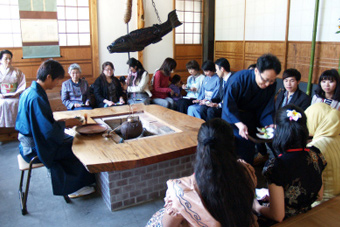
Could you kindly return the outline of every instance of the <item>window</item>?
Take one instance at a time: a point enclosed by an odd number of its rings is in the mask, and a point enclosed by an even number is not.
[[[89,10],[89,0],[57,0],[57,8],[59,36],[59,46],[77,46],[90,45],[90,33]],[[18,0],[0,0],[0,41],[0,48],[7,47],[9,48],[14,47],[22,47],[21,31],[20,22]]]
[[[57,8],[59,31],[59,46],[73,46],[90,45],[90,33],[89,10],[89,0],[57,0]]]
[[[179,19],[183,24],[175,29],[175,44],[202,44],[202,14],[203,0],[175,0],[175,6]]]

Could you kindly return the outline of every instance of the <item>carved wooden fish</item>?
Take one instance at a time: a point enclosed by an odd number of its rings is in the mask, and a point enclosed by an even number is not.
[[[144,28],[135,30],[124,36],[122,36],[110,44],[107,48],[110,53],[121,52],[134,52],[143,50],[147,46],[152,43],[156,43],[162,40],[162,37],[172,31],[172,29],[182,24],[178,19],[175,9],[168,14],[168,20],[160,25],[156,24],[151,27]]]

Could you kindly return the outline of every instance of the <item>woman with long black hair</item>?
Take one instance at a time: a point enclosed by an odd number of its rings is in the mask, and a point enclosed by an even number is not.
[[[256,179],[253,168],[243,161],[239,161],[234,151],[234,140],[233,131],[230,125],[221,119],[215,118],[201,125],[198,135],[198,143],[194,168],[195,173],[190,176],[167,181],[168,188],[166,194],[164,208],[157,212],[148,222],[147,226],[155,226],[159,223],[165,226],[252,226],[256,224],[252,211],[252,203],[254,196],[254,190],[256,183]]]
[[[129,104],[142,103],[146,104],[150,104],[150,98],[152,95],[149,89],[148,82],[149,84],[149,77],[148,73],[144,68],[140,61],[134,58],[130,58],[127,63],[129,66],[129,74],[127,78],[127,88],[128,98],[127,103]]]
[[[311,204],[318,199],[321,200],[323,192],[322,173],[326,165],[326,161],[320,151],[315,147],[306,147],[309,134],[307,126],[307,118],[302,108],[291,104],[288,104],[277,111],[275,119],[276,127],[273,143],[274,150],[279,153],[278,157],[272,159],[267,162],[263,170],[263,174],[268,182],[269,198],[269,202],[270,206],[261,206],[258,201],[254,199],[254,210],[266,218],[277,222],[281,222],[285,218],[306,212],[311,209]],[[258,220],[266,224],[261,226],[268,226],[275,223],[265,220],[261,218]]]

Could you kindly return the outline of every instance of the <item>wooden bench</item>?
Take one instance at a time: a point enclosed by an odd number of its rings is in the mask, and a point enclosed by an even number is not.
[[[297,226],[316,227],[324,226],[331,227],[336,227],[340,226],[340,195],[327,201],[322,203],[311,210],[303,214],[298,215],[290,218],[278,224],[274,225],[276,227],[293,227]]]

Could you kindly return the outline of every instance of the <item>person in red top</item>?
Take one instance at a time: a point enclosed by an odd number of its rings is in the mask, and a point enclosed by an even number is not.
[[[156,71],[151,82],[152,86],[152,103],[155,104],[160,105],[167,108],[174,109],[175,107],[175,103],[173,99],[169,97],[169,94],[173,95],[174,91],[173,90],[169,88],[170,78],[171,72],[176,68],[177,64],[175,60],[171,58],[166,58],[163,63],[161,67],[157,70]]]

